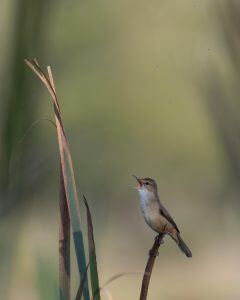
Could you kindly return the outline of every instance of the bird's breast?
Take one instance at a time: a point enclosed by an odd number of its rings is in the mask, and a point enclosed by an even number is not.
[[[143,216],[146,222],[153,230],[157,230],[158,225],[160,216],[159,211],[159,204],[153,193],[142,191],[144,192],[139,192],[140,196],[140,205]]]

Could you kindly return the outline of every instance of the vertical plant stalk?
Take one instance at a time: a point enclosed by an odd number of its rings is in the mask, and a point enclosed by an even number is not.
[[[75,300],[82,300],[83,291],[85,282],[87,278],[87,274],[89,265],[89,262],[86,268],[85,273],[82,279],[81,279],[79,287],[77,293]]]
[[[94,300],[101,300],[99,282],[98,273],[97,262],[95,246],[94,235],[93,230],[93,226],[91,214],[88,203],[84,195],[83,196],[83,200],[86,207],[87,213],[88,233],[89,254],[90,272],[91,283],[92,291],[92,296]]]
[[[153,245],[150,251],[149,250],[149,255],[148,260],[146,265],[145,270],[143,277],[141,290],[140,299],[141,300],[145,300],[147,299],[148,289],[152,272],[155,260],[157,255],[158,255],[158,251],[164,237],[165,233],[161,233],[156,237]]]
[[[38,64],[36,60],[30,60],[32,61],[25,60],[26,64],[30,67],[42,82],[48,90],[51,96],[53,102],[57,132],[61,164],[64,186],[70,218],[73,233],[73,237],[80,278],[84,278],[84,276],[86,269],[86,259],[82,231],[81,232],[80,215],[79,200],[75,180],[73,166],[71,155],[67,138],[62,121],[60,109],[56,92],[54,85],[54,81],[50,67],[47,68],[48,72],[48,76],[45,74]],[[88,280],[86,279],[84,284],[83,293],[84,300],[90,300],[89,288],[88,284]]]
[[[60,300],[70,300],[70,220],[68,208],[66,195],[64,185],[62,170],[61,163],[60,165],[60,183],[59,200],[60,216],[59,239],[59,286]]]

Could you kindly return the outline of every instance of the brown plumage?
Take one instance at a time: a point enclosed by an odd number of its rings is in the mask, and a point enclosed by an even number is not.
[[[158,233],[162,233],[163,231],[167,234],[171,236],[171,237],[177,244],[181,250],[188,257],[192,257],[192,254],[190,250],[187,246],[182,239],[180,235],[180,231],[177,226],[170,214],[160,201],[158,194],[156,182],[150,178],[146,178],[140,179],[134,176],[137,180],[139,184],[137,188],[140,196],[140,204],[143,215],[146,222],[152,229]]]

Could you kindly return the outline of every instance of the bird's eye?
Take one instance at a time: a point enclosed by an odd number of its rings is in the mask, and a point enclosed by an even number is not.
[[[145,182],[145,185],[149,185],[149,182]]]

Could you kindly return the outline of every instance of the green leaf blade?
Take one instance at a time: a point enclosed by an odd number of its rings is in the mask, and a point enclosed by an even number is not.
[[[93,226],[91,214],[86,198],[83,195],[83,200],[86,207],[87,213],[88,233],[89,253],[90,273],[92,291],[93,299],[96,300],[101,300],[99,282],[96,253],[95,246],[94,235],[93,230]]]

